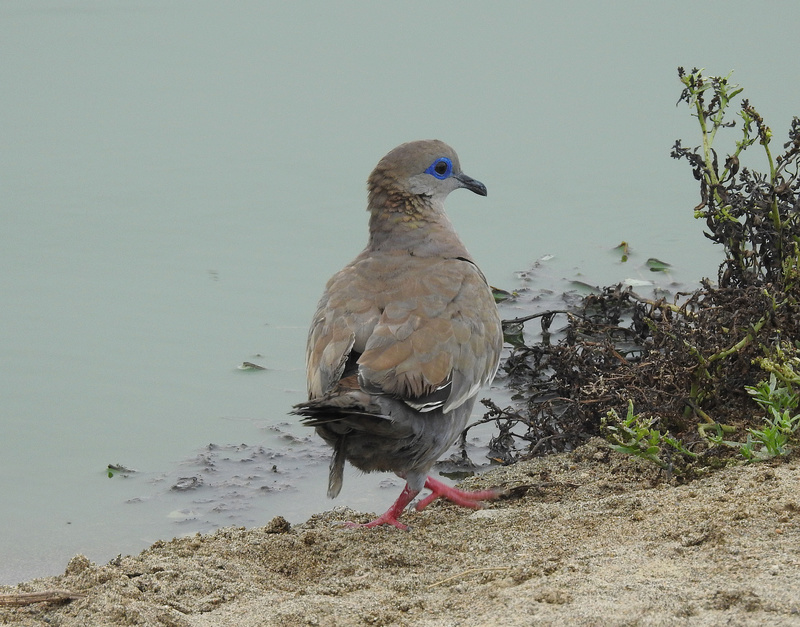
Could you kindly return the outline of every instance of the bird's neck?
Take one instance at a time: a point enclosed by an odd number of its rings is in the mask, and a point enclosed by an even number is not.
[[[370,198],[369,240],[368,249],[375,251],[403,250],[417,256],[470,257],[466,249],[456,233],[452,224],[444,211],[443,202],[428,197],[401,193],[383,195],[380,199]]]

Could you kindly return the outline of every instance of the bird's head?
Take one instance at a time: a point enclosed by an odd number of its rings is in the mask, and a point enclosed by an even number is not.
[[[390,200],[394,195],[423,197],[429,199],[435,204],[442,204],[447,195],[455,189],[464,188],[483,196],[487,195],[486,187],[480,182],[468,176],[462,172],[457,154],[451,147],[439,140],[422,140],[403,144],[394,149],[382,158],[368,179],[371,206]]]

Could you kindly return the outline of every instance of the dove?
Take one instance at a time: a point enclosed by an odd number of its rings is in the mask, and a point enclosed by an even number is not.
[[[335,498],[341,491],[345,461],[365,472],[390,471],[407,481],[402,493],[385,513],[361,527],[391,526],[407,529],[398,518],[424,488],[432,492],[415,505],[420,511],[440,496],[460,506],[479,508],[482,501],[497,497],[494,491],[467,492],[449,486],[429,476],[432,467],[464,430],[480,389],[492,382],[498,367],[503,340],[501,323],[490,286],[457,234],[444,209],[445,198],[459,187],[486,197],[486,186],[462,172],[456,151],[440,140],[424,140],[402,144],[382,158],[368,178],[369,240],[363,251],[328,281],[310,327],[306,354],[308,401],[295,405],[292,410],[333,449],[329,472],[328,497]]]

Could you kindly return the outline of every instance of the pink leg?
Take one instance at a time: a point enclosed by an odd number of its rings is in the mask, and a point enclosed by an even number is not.
[[[499,493],[493,490],[488,490],[472,492],[458,490],[428,476],[425,483],[425,488],[431,489],[432,493],[417,503],[416,510],[421,511],[437,498],[442,497],[460,506],[478,509],[482,506],[480,501],[493,499],[498,497]]]
[[[388,524],[405,531],[409,528],[398,520],[398,518],[409,503],[415,498],[419,491],[411,490],[406,482],[405,487],[396,501],[386,512],[377,518],[367,523],[363,524],[348,522],[344,524],[349,527],[357,527],[370,528],[386,524]]]
[[[437,498],[442,497],[460,506],[478,509],[482,506],[480,501],[497,498],[499,493],[493,490],[488,490],[472,492],[464,491],[453,488],[437,480],[427,477],[424,487],[429,489],[433,492],[416,504],[416,510],[421,511]],[[344,523],[345,526],[353,528],[371,528],[386,524],[391,525],[402,530],[408,530],[407,526],[399,521],[399,517],[410,502],[416,497],[419,491],[411,490],[407,483],[396,501],[385,513],[370,522],[363,524],[348,522]]]

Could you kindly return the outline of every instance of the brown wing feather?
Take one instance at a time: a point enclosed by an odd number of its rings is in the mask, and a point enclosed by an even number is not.
[[[309,336],[308,353],[309,398],[317,398],[336,386],[351,350],[361,354],[358,361],[362,386],[412,401],[433,395],[447,385],[446,411],[460,405],[494,375],[502,342],[500,325],[492,295],[481,273],[473,264],[460,259],[416,258],[405,253],[373,254],[368,258],[359,258],[332,278],[321,301]]]

